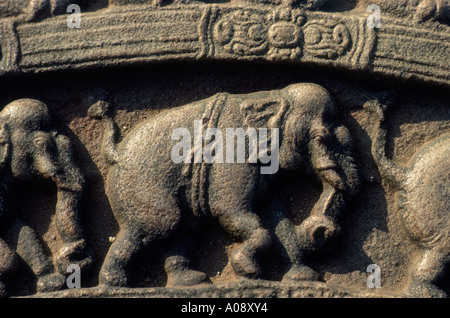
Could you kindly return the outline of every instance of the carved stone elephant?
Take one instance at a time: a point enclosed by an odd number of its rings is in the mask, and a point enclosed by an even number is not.
[[[74,163],[69,139],[51,128],[50,116],[47,106],[40,101],[29,99],[22,99],[9,103],[0,113],[0,235],[0,294],[6,295],[6,285],[1,281],[4,274],[15,270],[17,263],[17,255],[27,263],[38,279],[37,286],[37,291],[46,291],[62,288],[65,283],[65,275],[69,264],[77,264],[83,269],[87,268],[92,262],[92,258],[87,251],[85,242],[78,215],[85,184],[84,179],[79,168]],[[48,257],[34,231],[23,223],[15,212],[18,208],[14,205],[20,198],[19,186],[24,183],[36,184],[45,179],[49,180],[56,185],[57,195],[55,218],[56,226],[64,245],[56,257],[56,264],[59,274],[55,272],[53,262]]]
[[[205,274],[188,269],[188,258],[183,247],[190,242],[195,235],[197,221],[210,217],[217,220],[231,236],[242,242],[231,254],[231,264],[238,275],[253,278],[259,277],[261,273],[256,256],[271,244],[271,236],[260,220],[258,202],[266,197],[271,185],[280,172],[273,174],[261,174],[262,163],[204,163],[173,163],[171,152],[175,142],[171,139],[173,131],[181,127],[190,132],[194,131],[195,120],[200,120],[204,127],[221,129],[243,127],[279,129],[279,167],[281,171],[300,170],[317,177],[322,183],[323,192],[311,215],[298,229],[299,245],[289,249],[295,273],[290,272],[290,278],[310,279],[312,275],[301,271],[309,269],[303,264],[302,254],[294,250],[303,248],[312,250],[340,232],[339,217],[346,205],[356,194],[360,181],[352,150],[352,139],[346,127],[340,122],[338,112],[329,94],[323,87],[313,84],[296,84],[277,91],[267,91],[243,95],[218,94],[210,98],[173,109],[144,122],[130,132],[119,145],[115,143],[116,129],[106,102],[101,101],[93,105],[88,112],[92,117],[102,118],[105,128],[103,144],[104,156],[111,165],[107,180],[107,192],[113,212],[120,226],[120,230],[106,257],[100,273],[99,283],[110,285],[127,285],[128,280],[127,267],[142,248],[169,239],[175,241],[174,249],[167,253],[165,267],[168,278],[167,285],[192,285],[205,281]]]
[[[407,293],[415,297],[447,297],[446,293],[438,287],[441,280],[445,274],[446,268],[450,262],[450,215],[449,211],[450,203],[450,134],[446,133],[424,144],[409,161],[407,166],[400,166],[386,156],[385,150],[387,131],[387,126],[383,108],[388,108],[376,100],[368,104],[368,109],[378,115],[377,133],[372,145],[372,151],[374,159],[378,166],[381,176],[389,180],[398,192],[397,212],[402,223],[404,230],[408,237],[420,247],[420,257],[412,266]]]

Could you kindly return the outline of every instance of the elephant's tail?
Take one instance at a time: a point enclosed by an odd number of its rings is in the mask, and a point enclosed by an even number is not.
[[[118,154],[116,148],[117,146],[116,141],[116,137],[118,133],[118,130],[113,118],[110,104],[104,101],[100,100],[91,106],[88,110],[88,115],[93,118],[102,119],[104,131],[103,136],[102,149],[103,155],[106,161],[110,165],[115,165],[118,161]]]

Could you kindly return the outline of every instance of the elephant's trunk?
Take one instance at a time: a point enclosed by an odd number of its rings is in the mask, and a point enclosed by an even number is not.
[[[115,165],[118,161],[118,155],[116,149],[116,137],[118,133],[117,127],[111,116],[110,106],[107,102],[99,101],[90,107],[88,111],[88,115],[93,118],[101,119],[103,123],[104,132],[102,146],[102,150],[104,157],[106,161],[109,165]]]
[[[303,250],[313,251],[322,249],[329,241],[340,234],[341,230],[340,226],[338,224],[336,215],[338,214],[343,207],[344,203],[342,193],[329,184],[324,183],[324,189],[319,199],[313,208],[310,216],[298,227],[297,231]]]
[[[298,227],[298,233],[303,249],[311,251],[322,250],[336,237],[341,233],[340,221],[342,214],[347,207],[349,202],[355,197],[358,192],[360,183],[360,179],[351,144],[343,144],[336,140],[334,145],[329,138],[325,137],[314,138],[310,143],[311,164],[316,174],[322,183],[322,192],[320,197],[313,208],[310,216]],[[340,153],[336,153],[332,146],[338,147]]]

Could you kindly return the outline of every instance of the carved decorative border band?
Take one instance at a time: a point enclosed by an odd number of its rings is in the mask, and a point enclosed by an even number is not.
[[[14,23],[10,21],[0,21],[0,76],[6,73],[12,73],[18,71],[18,67],[19,47],[19,41],[16,32],[16,28]]]
[[[173,6],[158,8],[146,5],[102,10],[82,14],[82,28],[72,30],[66,26],[67,17],[59,16],[36,23],[23,23],[14,28],[11,23],[1,22],[1,46],[0,75],[19,71],[25,73],[64,69],[73,69],[150,62],[162,62],[170,60],[206,60],[287,62],[299,64],[323,65],[353,70],[368,70],[374,73],[441,84],[450,85],[449,73],[450,35],[445,32],[410,26],[401,21],[386,18],[381,29],[367,28],[366,17],[350,16],[337,13],[314,12],[297,9],[277,8],[262,6],[233,6],[225,5],[207,5]],[[437,54],[429,55],[422,54],[424,47]]]

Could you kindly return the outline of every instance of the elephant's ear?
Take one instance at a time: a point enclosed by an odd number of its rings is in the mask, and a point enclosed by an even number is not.
[[[248,127],[257,128],[281,128],[283,121],[285,115],[289,107],[287,100],[279,98],[273,99],[267,99],[247,100],[242,103],[240,109],[244,117],[244,125]]]
[[[10,136],[8,127],[6,123],[3,119],[0,119],[0,170],[1,172],[6,165],[9,159],[10,155],[11,145],[10,140]]]

